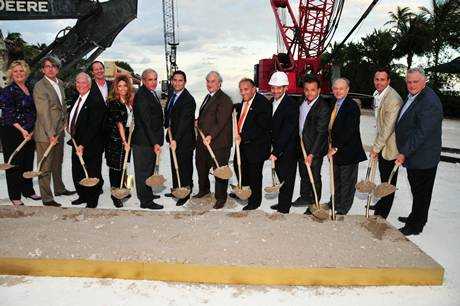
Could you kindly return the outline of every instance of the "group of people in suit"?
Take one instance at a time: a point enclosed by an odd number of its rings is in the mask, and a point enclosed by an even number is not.
[[[154,173],[156,156],[160,154],[165,140],[176,153],[182,185],[193,188],[193,154],[198,176],[198,191],[192,198],[203,198],[211,193],[209,171],[216,166],[206,146],[211,147],[220,166],[228,165],[234,136],[241,152],[241,174],[236,166],[235,173],[241,177],[242,185],[250,187],[252,192],[243,210],[257,209],[262,203],[263,166],[266,160],[271,161],[282,184],[277,203],[270,208],[282,213],[289,213],[291,206],[307,205],[314,202],[313,187],[321,195],[322,184],[321,169],[325,156],[333,163],[336,213],[346,215],[353,204],[359,163],[367,159],[360,136],[360,107],[349,95],[350,82],[343,77],[333,81],[334,104],[330,104],[320,94],[321,84],[315,77],[306,78],[303,83],[304,95],[299,103],[287,93],[289,82],[286,73],[278,71],[273,74],[269,83],[273,97],[269,100],[258,92],[253,80],[245,78],[238,83],[242,101],[234,105],[229,96],[221,89],[223,77],[216,71],[209,72],[206,77],[207,94],[195,118],[196,102],[186,87],[187,77],[183,71],[174,71],[171,80],[172,88],[164,110],[155,91],[158,84],[158,74],[151,68],[142,72],[142,86],[135,92],[129,76],[121,75],[112,82],[105,80],[103,62],[95,61],[90,68],[94,79],[84,72],[78,74],[75,82],[76,94],[71,106],[67,109],[62,81],[57,78],[59,63],[54,57],[45,57],[42,61],[43,78],[36,84],[32,92],[25,84],[28,72],[28,65],[20,60],[10,65],[11,84],[1,92],[0,99],[4,107],[1,132],[5,161],[23,139],[31,139],[27,146],[16,159],[17,167],[6,172],[10,198],[15,206],[21,204],[21,195],[43,201],[43,205],[60,206],[54,199],[50,186],[51,176],[54,184],[54,196],[79,194],[72,204],[95,208],[104,182],[101,172],[104,151],[112,189],[120,186],[124,158],[132,148],[137,194],[141,208],[162,209],[154,200],[158,197],[144,181]],[[420,233],[426,223],[441,146],[442,107],[436,94],[426,86],[426,78],[422,69],[409,69],[406,78],[409,95],[405,103],[390,85],[390,72],[386,69],[377,70],[374,79],[376,90],[374,94],[377,134],[369,156],[378,161],[381,181],[387,181],[395,164],[406,166],[413,197],[412,213],[406,218],[398,218],[407,224],[400,230],[407,235]],[[62,171],[64,135],[67,130],[71,138],[72,152],[72,176],[76,191],[67,190],[62,182]],[[55,146],[42,165],[39,181],[40,197],[34,193],[31,180],[22,178],[22,173],[32,169],[34,147],[40,160],[51,143]],[[227,200],[228,180],[215,177],[215,209],[223,208]],[[387,218],[394,198],[393,194],[380,199],[374,207],[376,215]],[[83,158],[90,176],[100,180],[96,186],[86,187],[77,183],[86,176],[78,158]],[[300,197],[292,204],[297,167],[300,175]],[[190,199],[190,195],[176,202],[177,207],[183,205]],[[173,187],[179,186],[171,164]],[[307,166],[311,168],[314,180],[312,184],[308,178]],[[115,207],[123,207],[122,201],[112,197]],[[232,123],[232,112],[236,112],[236,128]],[[133,137],[130,145],[127,139],[131,132]],[[306,156],[302,155],[301,144],[305,147]],[[391,182],[396,185],[397,173]],[[305,214],[312,214],[307,207]],[[170,192],[166,197],[175,197]]]

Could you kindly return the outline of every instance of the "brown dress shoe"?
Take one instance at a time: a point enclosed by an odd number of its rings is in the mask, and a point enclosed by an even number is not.
[[[215,209],[220,209],[224,207],[226,202],[226,200],[216,200],[215,205],[212,207]]]
[[[43,203],[44,206],[61,207],[61,204],[58,203],[53,200],[52,201],[46,202]]]

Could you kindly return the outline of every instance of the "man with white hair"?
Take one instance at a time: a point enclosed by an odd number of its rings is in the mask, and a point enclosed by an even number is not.
[[[275,163],[276,172],[281,182],[284,182],[280,190],[278,197],[278,203],[271,206],[271,208],[285,214],[289,213],[292,203],[292,199],[296,173],[298,153],[298,124],[299,110],[298,106],[291,97],[287,94],[287,90],[289,83],[286,73],[277,70],[271,77],[269,83],[273,97],[271,100],[272,106],[271,142],[272,148],[269,159]]]
[[[101,95],[91,91],[91,77],[87,74],[81,71],[76,77],[76,89],[79,95],[71,108],[67,129],[77,146],[76,149],[70,140],[68,144],[72,146],[72,176],[78,196],[76,200],[72,201],[72,205],[77,205],[86,203],[86,208],[96,208],[101,191],[102,183],[101,171],[102,165],[102,156],[104,148],[104,137],[103,128],[105,117],[105,105]],[[84,187],[78,183],[85,177],[85,173],[79,160],[79,156],[83,157],[89,177],[94,177],[99,179],[99,183],[95,186],[91,187]]]
[[[220,166],[228,165],[232,143],[232,121],[233,103],[230,97],[221,90],[222,78],[217,71],[210,71],[206,77],[206,85],[208,92],[200,108],[197,123],[198,128],[203,132],[206,138],[202,141],[200,136],[197,142],[196,155],[196,165],[198,176],[199,191],[192,198],[202,198],[210,194],[209,170],[216,167],[204,144],[210,145]],[[216,201],[213,208],[220,209],[224,207],[227,199],[228,180],[225,180],[215,177],[215,195]]]
[[[406,83],[409,94],[399,114],[396,126],[396,142],[399,153],[396,157],[396,163],[404,165],[407,170],[407,174],[413,197],[411,212],[408,217],[399,217],[398,220],[406,224],[400,231],[405,235],[416,235],[422,232],[428,218],[428,213],[438,164],[440,160],[443,111],[439,98],[433,90],[426,86],[426,78],[423,69],[419,68],[408,69],[406,76]]]
[[[335,203],[335,207],[337,214],[346,215],[352,206],[355,193],[355,187],[357,180],[359,162],[363,161],[367,159],[366,155],[364,151],[360,135],[360,109],[357,103],[353,99],[348,96],[349,88],[349,81],[345,78],[337,78],[333,84],[333,93],[336,100],[334,108],[332,112],[329,124],[329,146],[328,155],[329,159],[333,159],[334,165]]]
[[[151,188],[145,184],[146,179],[151,176],[154,172],[156,156],[161,153],[161,147],[164,142],[164,131],[163,126],[164,122],[163,115],[163,110],[158,97],[155,91],[158,83],[158,76],[156,71],[150,68],[143,71],[142,76],[142,85],[137,92],[134,98],[134,106],[133,113],[135,126],[132,137],[134,166],[137,196],[140,202],[140,207],[147,209],[161,209],[164,207],[152,201],[160,196],[154,195]]]

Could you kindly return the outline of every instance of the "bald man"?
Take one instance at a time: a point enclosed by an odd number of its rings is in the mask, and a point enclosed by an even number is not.
[[[333,82],[333,93],[336,100],[331,116],[329,126],[329,146],[328,157],[333,158],[334,166],[335,202],[335,207],[337,214],[344,215],[348,213],[353,203],[354,196],[356,191],[355,186],[357,181],[358,169],[359,163],[367,159],[366,155],[364,151],[360,135],[360,109],[357,103],[353,99],[348,96],[349,88],[349,81],[344,78],[339,78]]]

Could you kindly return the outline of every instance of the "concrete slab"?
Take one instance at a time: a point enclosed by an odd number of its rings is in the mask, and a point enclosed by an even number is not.
[[[294,214],[286,215],[265,213],[261,211],[243,212],[229,212],[198,210],[195,202],[188,212],[160,212],[100,209],[37,207],[0,207],[0,274],[97,277],[231,284],[300,285],[442,285],[444,269],[383,219],[366,219],[362,216],[347,216],[342,220],[320,222],[310,216]]]

